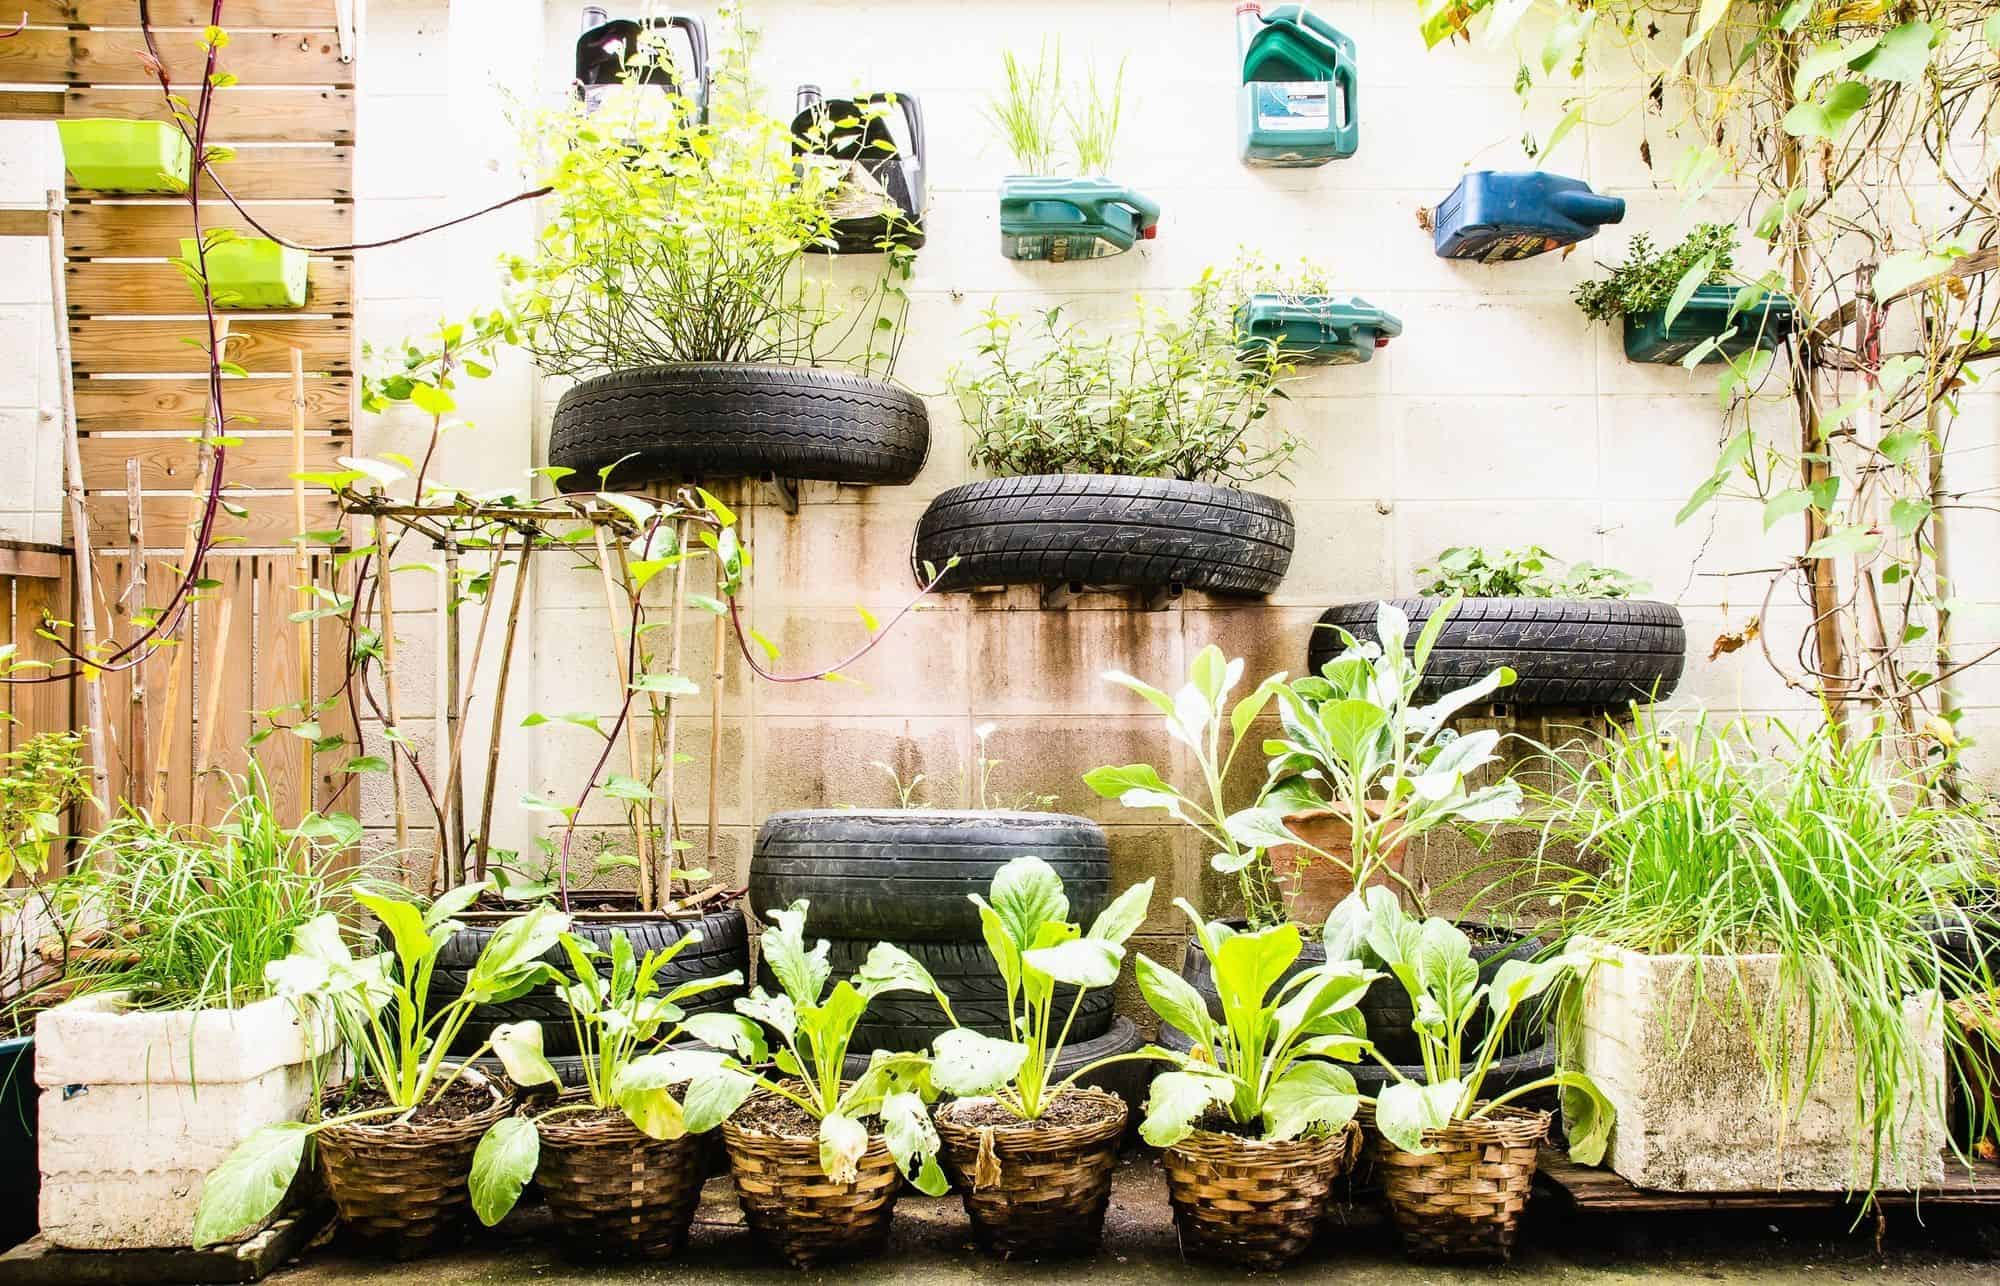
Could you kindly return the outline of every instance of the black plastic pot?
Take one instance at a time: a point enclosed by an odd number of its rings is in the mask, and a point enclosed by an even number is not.
[[[0,1041],[0,1250],[32,1237],[38,1230],[38,1199],[40,1180],[37,1140],[39,1095],[34,1079],[34,1037],[19,1037]]]

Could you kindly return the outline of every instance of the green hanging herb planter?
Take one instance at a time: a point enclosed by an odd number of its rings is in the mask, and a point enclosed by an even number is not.
[[[97,191],[127,193],[185,193],[191,173],[191,148],[178,126],[165,122],[116,119],[76,119],[56,122],[67,169],[79,187]]]
[[[304,251],[287,247],[267,238],[232,237],[210,243],[205,256],[207,279],[219,310],[302,309],[307,299],[307,257]],[[198,263],[196,240],[181,239],[181,261],[191,269]]]
[[[1701,364],[1716,362],[1757,349],[1776,349],[1794,328],[1795,310],[1792,299],[1771,292],[1730,317],[1739,288],[1731,285],[1707,285],[1699,286],[1669,327],[1664,307],[1624,315],[1624,348],[1629,361],[1658,364],[1676,364],[1713,337],[1725,336],[1702,357]]]
[[[1396,316],[1355,296],[1289,296],[1261,291],[1252,295],[1234,314],[1239,351],[1247,355],[1274,343],[1285,360],[1304,366],[1360,364],[1370,361],[1377,350],[1402,334],[1402,323]]]

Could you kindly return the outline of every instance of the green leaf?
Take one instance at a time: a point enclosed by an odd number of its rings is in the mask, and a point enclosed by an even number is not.
[[[933,1043],[932,1080],[941,1091],[959,1097],[990,1094],[1011,1083],[1024,1064],[1029,1051],[1027,1045],[955,1027],[939,1035]]]
[[[1832,140],[1843,132],[1851,121],[1868,104],[1872,91],[1864,82],[1851,80],[1838,83],[1829,90],[1823,102],[1802,102],[1790,110],[1781,123],[1786,132],[1801,138],[1820,137]]]
[[[1877,268],[1873,285],[1877,300],[1887,300],[1900,295],[1918,285],[1947,271],[1953,261],[1965,253],[1961,247],[1949,246],[1934,252],[1907,251],[1887,256]]]
[[[494,1054],[502,1064],[509,1079],[519,1088],[560,1084],[560,1078],[544,1055],[543,1031],[538,1021],[528,1020],[497,1025],[490,1036]]]
[[[1875,79],[1905,85],[1916,84],[1929,64],[1931,49],[1938,36],[1924,21],[1910,21],[1883,34],[1873,49],[1854,64],[1861,73]]]
[[[1351,1073],[1330,1062],[1301,1061],[1292,1065],[1271,1086],[1264,1099],[1265,1140],[1275,1141],[1291,1140],[1310,1130],[1339,1130],[1353,1118],[1360,1102]]]
[[[1559,1069],[1550,1078],[1561,1090],[1561,1104],[1571,1160],[1582,1166],[1596,1166],[1602,1162],[1616,1117],[1615,1108],[1590,1078],[1580,1072]]]
[[[403,966],[405,978],[413,976],[417,963],[429,957],[435,949],[425,925],[422,912],[409,902],[376,894],[356,893],[356,900],[372,913],[390,933],[396,953]]]
[[[1050,865],[1039,857],[1024,856],[1012,859],[997,871],[990,885],[990,904],[1011,942],[1021,951],[1025,951],[1036,942],[1044,924],[1061,924],[1068,920],[1070,906],[1060,878]]]
[[[1719,253],[1712,251],[1688,267],[1679,278],[1666,306],[1663,324],[1669,330],[1698,288],[1707,282],[1713,273]]]
[[[1295,845],[1299,841],[1284,825],[1284,813],[1277,808],[1253,807],[1235,813],[1224,820],[1224,831],[1240,845],[1254,849],[1265,849]]]
[[[918,1094],[905,1091],[884,1098],[880,1111],[886,1146],[907,1178],[925,1195],[940,1196],[949,1190],[949,1184],[937,1159],[940,1141],[926,1105]]]
[[[1057,981],[1081,988],[1102,988],[1115,984],[1122,962],[1123,950],[1115,944],[1098,939],[1078,938],[1070,941],[1025,952],[1023,958],[1025,964]]]
[[[1142,996],[1156,1015],[1192,1038],[1199,1044],[1205,1044],[1213,1023],[1203,997],[1177,973],[1155,962],[1142,953],[1135,953],[1134,963],[1135,977]]]
[[[1085,784],[1102,798],[1120,799],[1128,792],[1136,790],[1148,793],[1171,796],[1175,794],[1173,788],[1163,780],[1152,766],[1147,764],[1133,764],[1121,766],[1104,766],[1092,769],[1084,774]]]
[[[449,394],[443,390],[424,383],[412,383],[409,399],[418,409],[431,416],[443,416],[455,410],[455,402]]]
[[[1984,26],[1984,33],[1985,39],[1990,48],[1996,52],[2000,52],[2000,12],[1996,12],[1993,16],[1989,17]]]
[[[1171,718],[1176,712],[1174,700],[1167,693],[1128,674],[1118,671],[1107,671],[1101,676],[1106,680],[1124,687],[1140,696]]]
[[[1880,41],[1880,35],[1870,35],[1846,43],[1826,42],[1815,47],[1800,59],[1793,83],[1793,97],[1802,101],[1811,98],[1819,81],[1832,72],[1848,66],[1875,47]]]
[[[1142,925],[1147,915],[1155,881],[1150,878],[1127,889],[1097,916],[1085,937],[1121,944]]]
[[[390,766],[386,759],[376,756],[359,756],[350,759],[341,767],[340,772],[347,773],[383,772],[389,770]]]
[[[521,1116],[508,1116],[495,1123],[480,1140],[473,1158],[469,1183],[471,1202],[475,1212],[484,1226],[493,1227],[510,1212],[537,1168],[539,1157],[539,1133],[533,1120]]]
[[[1802,488],[1789,488],[1768,499],[1763,508],[1763,529],[1767,532],[1784,519],[1800,514],[1812,507],[1811,494]]]
[[[604,792],[607,796],[630,802],[645,802],[659,798],[656,792],[634,778],[620,774],[612,774],[604,785]]]
[[[1229,1078],[1216,1073],[1191,1070],[1164,1072],[1152,1080],[1140,1131],[1141,1137],[1150,1145],[1163,1148],[1172,1146],[1192,1132],[1193,1125],[1212,1104],[1227,1102],[1234,1091]]]
[[[701,689],[694,682],[681,674],[669,672],[643,674],[636,676],[630,686],[633,691],[663,694],[676,697],[697,695]]]
[[[1385,1086],[1376,1099],[1376,1126],[1383,1136],[1404,1152],[1421,1155],[1436,1151],[1422,1142],[1424,1131],[1444,1128],[1452,1119],[1464,1088],[1460,1081],[1452,1079],[1433,1085],[1420,1085],[1408,1080]]]
[[[1931,516],[1933,508],[1930,502],[1922,498],[1906,497],[1893,502],[1890,512],[1890,523],[1897,533],[1907,537],[1920,528]]]
[[[193,1244],[197,1249],[227,1241],[259,1225],[275,1211],[292,1184],[302,1159],[304,1146],[314,1127],[304,1122],[283,1122],[262,1127],[251,1134],[206,1176],[193,1227]]]
[[[1831,558],[1869,553],[1879,546],[1881,537],[1860,526],[1842,528],[1814,542],[1805,553],[1807,558]]]
[[[868,1132],[860,1122],[842,1113],[830,1112],[821,1121],[819,1133],[819,1155],[822,1172],[835,1183],[853,1183],[858,1177],[858,1162],[868,1147]]]
[[[683,1104],[685,1128],[692,1133],[704,1133],[730,1117],[741,1104],[757,1087],[754,1078],[736,1069],[719,1066],[696,1075],[690,1080]]]

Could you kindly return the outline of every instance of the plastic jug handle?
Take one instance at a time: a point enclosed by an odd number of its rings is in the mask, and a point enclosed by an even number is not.
[[[924,122],[919,100],[915,95],[896,91],[871,93],[866,101],[873,103],[888,103],[892,101],[902,110],[910,133],[912,154],[915,164],[913,170],[905,172],[911,183],[911,198],[917,211],[924,211],[927,162],[927,148]]]
[[[1351,60],[1343,58],[1335,64],[1333,80],[1340,92],[1345,109],[1345,133],[1358,136],[1358,74],[1356,64]]]
[[[1161,208],[1158,203],[1137,192],[1128,190],[1119,196],[1110,200],[1108,204],[1121,205],[1132,210],[1138,217],[1139,224],[1142,230],[1156,226],[1161,214]]]
[[[699,121],[707,123],[709,109],[709,57],[705,29],[700,19],[690,15],[674,15],[667,18],[667,26],[681,30],[687,39],[693,68],[693,96],[697,104]]]
[[[1554,194],[1549,201],[1554,209],[1579,223],[1593,226],[1620,223],[1626,214],[1626,200],[1582,190],[1569,190]]]

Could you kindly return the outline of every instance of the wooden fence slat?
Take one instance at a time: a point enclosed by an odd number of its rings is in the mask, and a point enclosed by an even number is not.
[[[210,131],[215,143],[314,142],[353,143],[355,136],[355,96],[352,90],[324,88],[272,89],[233,87],[218,90],[211,110]],[[42,120],[101,117],[154,120],[173,119],[157,88],[86,88],[0,91],[0,120]]]
[[[305,697],[305,676],[299,675],[295,625],[288,620],[290,613],[303,607],[304,598],[298,590],[290,561],[270,556],[256,561],[257,593],[260,607],[257,623],[253,693],[258,709],[270,709],[290,705]],[[281,732],[265,740],[259,747],[258,760],[265,773],[272,798],[289,806],[301,796],[303,776],[308,772],[308,746],[298,737]],[[296,712],[283,719],[287,724],[299,721]]]
[[[167,787],[163,805],[167,819],[181,821],[191,816],[194,719],[191,713],[192,691],[189,672],[192,636],[183,621],[175,643],[161,648],[141,667],[147,693],[152,744],[146,751],[150,766],[157,775],[162,740],[166,748]],[[147,557],[149,598],[156,608],[162,607],[180,578],[177,555]],[[178,540],[180,529],[177,524],[157,537],[150,505],[146,518],[148,541]],[[133,783],[132,800],[139,805],[150,804],[153,781]],[[169,686],[176,688],[172,712],[166,707]],[[120,497],[118,508],[122,540],[123,502]],[[172,675],[176,667],[182,670],[177,681]]]
[[[0,79],[12,83],[54,83],[131,86],[157,85],[145,62],[146,48],[142,33],[135,30],[66,30],[30,29],[0,43]],[[340,62],[338,43],[332,32],[236,32],[218,57],[218,68],[233,74],[242,85],[354,85],[354,65]],[[156,41],[176,91],[191,95],[200,84],[206,56],[197,30],[156,30]]]
[[[208,760],[195,768],[209,778],[197,791],[208,824],[220,821],[231,800],[231,786],[224,776],[243,777],[250,761],[249,741],[257,707],[254,679],[258,611],[264,606],[257,592],[257,566],[277,563],[279,559],[210,559],[208,576],[222,582],[199,607],[200,649],[197,662],[198,712],[216,711],[215,729],[196,729],[196,746],[208,746]],[[221,619],[220,604],[225,595],[230,601],[227,639],[212,637]],[[221,685],[219,692],[211,694],[212,685]]]
[[[146,373],[196,373],[206,366],[206,328],[199,320],[139,321],[85,319],[71,322],[72,364],[77,374]],[[227,359],[252,373],[271,373],[289,369],[289,348],[302,349],[307,370],[344,374],[352,369],[353,322],[346,318],[254,320],[251,314],[233,314],[225,351]]]
[[[7,605],[9,617],[9,641],[16,647],[16,661],[36,660],[61,665],[61,653],[55,644],[37,634],[48,617],[58,621],[70,620],[71,581],[67,574],[59,578],[13,577],[0,584],[11,583],[11,604]],[[38,733],[68,730],[71,726],[71,685],[65,682],[5,684],[8,711],[18,722],[8,728],[8,745],[10,749]]]
[[[224,8],[225,26],[232,31],[254,29],[332,29],[335,24],[334,0],[229,0]],[[64,25],[138,28],[138,0],[27,0],[7,6],[10,12],[25,11],[30,26]],[[212,14],[212,0],[153,0],[148,13],[155,30],[173,27],[206,28]]]
[[[228,503],[247,510],[244,518],[218,513],[215,530],[221,537],[239,537],[220,546],[220,553],[247,550],[284,550],[289,558],[293,536],[297,534],[290,495],[243,495],[226,493]],[[180,548],[190,515],[188,496],[146,496],[141,503],[148,546],[157,549]],[[86,514],[91,525],[93,548],[123,547],[127,514],[123,495],[99,493],[86,499]],[[328,493],[307,495],[307,518],[311,530],[333,530],[341,525],[337,504]]]
[[[93,202],[71,206],[65,217],[66,253],[72,258],[167,259],[180,257],[182,239],[193,237],[188,205],[170,201],[156,204]],[[277,237],[305,246],[352,244],[353,206],[344,204],[265,204],[250,206],[254,218]],[[228,228],[247,236],[260,235],[240,213],[225,203],[203,203],[203,231]]]
[[[353,149],[346,147],[301,148],[245,147],[228,160],[215,163],[216,175],[231,195],[242,201],[345,199],[353,198]],[[201,181],[204,199],[225,200],[212,177],[205,172]],[[71,201],[87,201],[100,194],[97,190],[79,187],[72,182],[67,187]]]
[[[127,459],[138,460],[141,489],[151,491],[185,490],[195,482],[198,459],[198,447],[184,436],[114,436],[98,434],[85,437],[79,442],[84,482],[87,491],[124,493]],[[246,437],[226,450],[226,484],[258,490],[289,490],[293,470],[292,439],[287,435]],[[336,457],[353,453],[350,436],[309,433],[305,439],[307,469],[314,472],[333,471]]]
[[[76,401],[79,425],[83,432],[164,430],[192,436],[200,431],[207,404],[207,384],[203,379],[182,377],[130,379],[84,378],[76,382]],[[232,431],[247,429],[276,429],[289,425],[291,390],[289,379],[231,378],[225,381],[225,409]],[[315,428],[338,432],[350,428],[354,385],[351,376],[307,379],[305,387],[308,423]]]
[[[314,668],[313,685],[317,700],[325,701],[336,696],[345,680],[347,659],[351,642],[343,619],[328,616],[315,623]],[[339,800],[338,809],[360,817],[360,779],[341,771],[350,756],[347,752],[316,756],[316,801],[321,808],[331,806],[328,801]],[[314,576],[320,587],[342,594],[352,594],[355,590],[354,564],[337,567],[332,556],[322,553],[314,557]],[[341,735],[358,754],[357,730],[345,699],[336,701],[319,716],[322,728],[327,735]]]
[[[175,264],[84,261],[67,265],[67,293],[72,316],[169,315],[200,316],[199,299],[184,273]],[[350,316],[353,310],[352,264],[349,260],[317,259],[309,263],[308,311]]]
[[[99,679],[106,722],[109,789],[114,802],[133,797],[127,781],[132,762],[132,679],[129,671],[104,672]],[[129,581],[129,560],[119,555],[97,555],[94,567],[100,599],[99,628],[104,638],[121,643],[137,634],[132,622],[134,604],[125,597]]]

